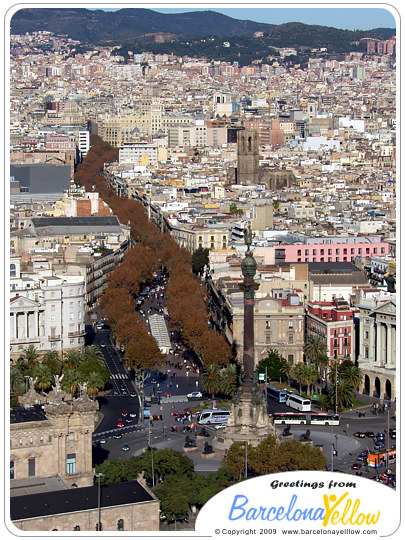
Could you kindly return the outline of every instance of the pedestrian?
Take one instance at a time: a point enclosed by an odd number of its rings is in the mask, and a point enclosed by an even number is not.
[[[163,421],[163,417],[161,413],[160,416],[160,421]]]

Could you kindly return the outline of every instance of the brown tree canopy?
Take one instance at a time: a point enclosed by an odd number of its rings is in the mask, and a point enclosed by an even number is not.
[[[153,336],[149,335],[140,321],[134,328],[134,336],[127,346],[125,352],[125,360],[128,367],[136,370],[143,371],[147,369],[155,369],[165,363],[166,357],[161,353]]]

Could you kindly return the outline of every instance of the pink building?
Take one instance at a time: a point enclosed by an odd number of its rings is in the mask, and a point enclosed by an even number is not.
[[[377,243],[360,243],[307,244],[280,245],[275,248],[275,262],[350,262],[357,256],[363,257],[380,256],[386,256],[389,252],[389,246],[388,242],[381,242]]]

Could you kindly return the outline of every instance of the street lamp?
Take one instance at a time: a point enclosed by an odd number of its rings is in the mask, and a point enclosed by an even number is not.
[[[100,531],[102,530],[101,517],[101,492],[100,481],[101,477],[105,477],[105,474],[101,473],[95,473],[94,477],[98,478],[98,522],[96,526],[96,531]]]

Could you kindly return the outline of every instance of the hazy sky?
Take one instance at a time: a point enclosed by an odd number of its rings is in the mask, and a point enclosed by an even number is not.
[[[368,4],[352,3],[330,4],[331,7],[325,7],[325,3],[315,4],[285,3],[281,5],[290,7],[277,7],[281,4],[268,3],[266,8],[261,3],[251,4],[255,7],[225,7],[231,5],[235,6],[247,4],[231,4],[221,3],[217,4],[207,3],[192,4],[184,3],[148,3],[117,4],[114,6],[131,7],[146,7],[164,13],[175,13],[210,9],[237,19],[245,19],[273,24],[279,24],[289,22],[301,22],[307,24],[316,24],[338,28],[354,30],[354,29],[367,30],[380,27],[396,28],[395,14],[400,17],[394,6],[398,3],[394,0],[390,3],[370,3],[376,8],[370,8]],[[165,8],[165,4],[177,7]],[[109,9],[101,4],[100,9]],[[304,5],[310,7],[300,7]]]

